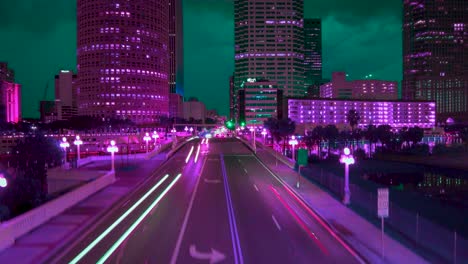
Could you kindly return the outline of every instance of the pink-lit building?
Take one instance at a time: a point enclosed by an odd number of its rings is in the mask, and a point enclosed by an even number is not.
[[[320,86],[320,97],[323,98],[358,99],[392,100],[398,100],[398,83],[395,81],[387,81],[371,79],[358,80],[350,81],[346,80],[346,72],[333,72],[331,81]]]
[[[364,127],[370,125],[389,125],[395,128],[418,126],[422,128],[434,128],[436,119],[436,102],[419,101],[381,100],[368,100],[356,99],[352,100],[338,99],[319,99],[287,98],[288,116],[299,125],[312,126],[321,125],[323,126],[331,124],[339,126],[349,126],[347,115],[349,111],[353,109],[357,111],[360,116],[359,127]]]
[[[0,81],[0,120],[4,122],[17,123],[21,120],[21,85],[16,83],[4,81]]]
[[[169,7],[168,0],[115,1],[77,0],[77,35],[78,101],[78,111],[80,115],[88,115],[100,117],[111,117],[123,119],[129,119],[139,124],[157,122],[160,116],[169,116],[169,54],[168,50],[169,38]]]

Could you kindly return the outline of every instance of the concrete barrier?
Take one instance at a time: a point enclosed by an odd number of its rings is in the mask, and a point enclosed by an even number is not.
[[[191,137],[184,141],[180,143],[176,147],[169,151],[166,155],[166,159],[168,159],[170,157],[181,148],[187,143],[197,138],[196,136],[192,137]]]
[[[274,155],[278,160],[282,162],[289,167],[293,169],[295,168],[295,161],[286,157],[267,146],[264,146],[262,142],[256,141],[257,146],[262,148],[264,150],[272,155]],[[238,139],[243,143],[249,148],[253,151],[254,151],[252,144],[248,141],[240,137],[235,137]]]
[[[115,172],[112,171],[99,178],[63,195],[21,215],[0,224],[0,251],[14,244],[15,240],[51,219],[76,204],[107,186],[115,182]]]

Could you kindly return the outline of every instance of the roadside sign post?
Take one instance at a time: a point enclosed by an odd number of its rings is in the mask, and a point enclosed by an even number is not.
[[[301,168],[302,166],[306,166],[308,162],[308,153],[306,149],[301,148],[299,149],[298,150],[298,155],[297,159],[298,169],[298,177],[296,187],[299,188],[300,186],[300,176]]]
[[[378,191],[378,215],[381,219],[381,246],[382,250],[381,255],[383,260],[385,256],[384,237],[384,218],[387,218],[389,215],[389,189],[387,188],[379,188]]]

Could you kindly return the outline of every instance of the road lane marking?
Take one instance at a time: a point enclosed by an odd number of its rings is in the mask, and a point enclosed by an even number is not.
[[[214,184],[221,183],[221,180],[217,179],[210,179],[204,178],[205,183],[212,183]]]
[[[196,183],[194,192],[192,194],[187,211],[186,211],[181,229],[179,233],[174,251],[171,258],[170,264],[176,264],[177,259],[179,254],[182,241],[183,238],[185,233],[188,221],[193,205],[194,201],[198,188],[199,183],[202,176],[201,175],[203,172],[205,164],[207,159],[205,159],[202,165],[200,173]]]
[[[248,174],[247,170],[244,168],[243,169],[246,174]]]
[[[231,238],[233,247],[233,251],[235,259],[235,264],[243,264],[243,256],[240,244],[240,241],[237,229],[234,212],[231,197],[227,175],[223,154],[220,154],[221,165],[224,182],[225,193],[229,220],[231,233]]]
[[[281,231],[281,228],[277,220],[274,215],[272,215],[272,219],[274,222],[279,231]]]
[[[257,192],[259,192],[259,191],[258,187],[254,184],[253,185]]]
[[[186,158],[185,163],[188,163],[189,160],[191,155],[192,155],[193,149],[194,151],[194,146],[192,146],[190,151],[187,157]]]
[[[159,204],[159,203],[172,188],[182,175],[183,174],[178,174],[176,177],[164,190],[142,214],[112,246],[101,258],[97,263],[98,264],[104,264],[105,262],[115,251],[129,236],[148,215],[155,206]]]
[[[198,158],[200,151],[200,145],[198,145],[198,146],[195,158],[194,162],[197,163]]]
[[[77,263],[102,240],[119,224],[134,210],[165,181],[169,176],[167,173],[158,183],[154,186],[141,198],[128,210],[121,216],[110,226],[93,241],[73,259],[71,260],[69,264],[75,264]]]
[[[214,264],[218,262],[222,261],[225,259],[225,255],[222,253],[212,248],[211,247],[211,252],[207,253],[204,253],[197,251],[196,246],[192,244],[189,249],[190,256],[193,258],[201,260],[210,260],[210,264]]]

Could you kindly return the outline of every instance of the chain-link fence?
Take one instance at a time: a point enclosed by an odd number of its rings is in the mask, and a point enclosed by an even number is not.
[[[392,199],[392,192],[391,190],[389,207],[390,215],[385,220],[397,237],[403,238],[407,241],[414,247],[430,254],[428,257],[436,262],[451,263],[468,263],[468,239],[455,231],[457,230],[450,230],[435,223],[419,215],[419,213],[410,211],[399,206]],[[354,183],[350,183],[351,199],[351,205],[360,213],[372,220],[377,220],[377,184],[370,183],[365,186],[360,186]],[[343,197],[344,178],[329,172],[322,169],[317,170],[309,168],[303,168],[300,173],[305,177],[318,183],[327,189],[333,194],[339,197]]]

